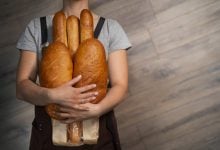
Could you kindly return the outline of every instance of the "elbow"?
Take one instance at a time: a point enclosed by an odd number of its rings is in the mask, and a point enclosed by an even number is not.
[[[122,83],[120,85],[124,94],[125,97],[128,93],[128,83],[126,82]]]
[[[117,87],[119,92],[120,91],[122,92],[120,92],[123,100],[124,99],[127,97],[127,96],[129,92],[128,91],[128,84],[126,83],[117,83],[113,84],[113,87]]]
[[[16,87],[16,99],[21,100],[23,99],[22,95],[19,89]]]
[[[16,88],[16,99],[21,100],[23,100],[23,96],[22,91],[21,89],[23,88],[21,88],[19,83],[17,83]]]
[[[126,85],[120,85],[122,93],[122,99],[125,99],[127,97],[128,93],[128,86]]]
[[[123,99],[126,99],[129,93],[128,86],[129,85],[124,85],[124,92]]]

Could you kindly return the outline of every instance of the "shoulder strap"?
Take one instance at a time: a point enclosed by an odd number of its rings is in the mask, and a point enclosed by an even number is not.
[[[47,42],[48,40],[47,24],[46,20],[46,16],[40,18],[41,30],[41,44],[43,44]]]
[[[105,21],[105,18],[101,17],[100,18],[97,24],[96,28],[94,32],[94,38],[96,38],[97,39],[100,33],[102,28]]]

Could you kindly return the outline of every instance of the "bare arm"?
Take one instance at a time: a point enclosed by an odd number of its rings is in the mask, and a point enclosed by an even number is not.
[[[128,68],[126,51],[124,50],[120,50],[115,52],[114,52],[109,55],[109,61],[108,59],[109,69],[109,74],[112,87],[109,91],[106,96],[100,103],[100,114],[98,115],[101,115],[111,110],[122,101],[127,91],[128,85]]]
[[[80,88],[74,88],[73,85],[78,82],[81,78],[77,77],[61,86],[53,89],[50,89],[42,87],[36,84],[37,72],[37,57],[36,53],[28,51],[22,50],[20,53],[20,59],[18,65],[17,73],[16,86],[16,97],[19,99],[23,100],[32,104],[37,105],[43,106],[48,104],[51,103],[55,103],[69,106],[70,105],[72,106],[73,104],[82,103],[81,100],[84,103],[89,101],[94,100],[96,94],[95,92],[91,93],[88,93],[80,94],[94,88],[94,85],[90,85]]]
[[[17,70],[16,89],[16,97],[23,100],[35,105],[45,105],[49,103],[50,103],[50,99],[48,95],[48,89],[40,87],[34,82],[36,82],[37,74],[37,57],[36,53],[31,52],[22,50],[21,52],[20,50],[20,57]]]

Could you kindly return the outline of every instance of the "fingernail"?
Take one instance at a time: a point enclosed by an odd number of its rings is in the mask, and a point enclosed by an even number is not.
[[[94,95],[98,95],[98,92],[95,92]]]
[[[93,100],[97,98],[96,97],[92,97]]]
[[[93,84],[93,87],[96,87],[96,84]]]
[[[78,75],[78,78],[81,78],[82,76],[83,75]]]

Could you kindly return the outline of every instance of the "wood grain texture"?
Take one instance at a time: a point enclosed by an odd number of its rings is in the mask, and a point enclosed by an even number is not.
[[[128,52],[129,68],[129,92],[124,102],[116,108],[116,112],[122,147],[125,150],[219,150],[220,144],[220,103],[219,99],[220,95],[220,25],[220,1],[216,0],[103,0],[90,0],[91,8],[97,13],[108,18],[112,18],[118,20],[125,30],[133,46]],[[14,150],[15,145],[19,149],[28,149],[31,125],[33,117],[33,106],[24,102],[15,99],[15,76],[19,53],[15,48],[16,41],[30,19],[55,12],[62,6],[61,0],[51,1],[47,0],[36,1],[20,0],[16,0],[9,2],[4,0],[0,2],[1,13],[0,48],[0,117],[3,123],[0,127],[1,136],[0,141],[1,147],[8,150]]]

